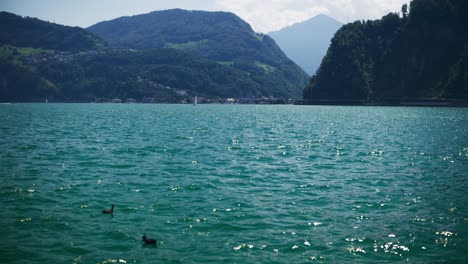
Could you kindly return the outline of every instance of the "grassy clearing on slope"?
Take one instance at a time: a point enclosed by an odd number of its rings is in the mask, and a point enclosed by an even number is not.
[[[186,49],[193,49],[198,47],[207,42],[209,40],[203,39],[205,40],[195,41],[191,41],[183,43],[172,43],[168,42],[165,44],[165,48],[170,48],[183,50]]]
[[[21,62],[20,58],[23,56],[28,56],[34,54],[45,52],[51,52],[50,50],[40,49],[28,47],[21,47],[23,48],[6,45],[4,46],[0,46],[0,58],[3,59],[13,62],[15,64],[21,64]]]
[[[268,74],[273,72],[276,71],[276,68],[267,64],[266,64],[259,62],[255,62],[255,65],[260,68],[264,70],[266,74],[267,73]]]

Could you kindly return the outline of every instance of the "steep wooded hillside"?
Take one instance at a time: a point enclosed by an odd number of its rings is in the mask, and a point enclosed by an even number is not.
[[[468,26],[468,0],[413,0],[410,6],[403,6],[401,16],[395,13],[388,14],[380,20],[372,21],[358,21],[344,26],[337,32],[327,53],[318,71],[311,79],[304,92],[304,100],[357,100],[367,102],[376,102],[395,101],[413,98],[468,99]]]

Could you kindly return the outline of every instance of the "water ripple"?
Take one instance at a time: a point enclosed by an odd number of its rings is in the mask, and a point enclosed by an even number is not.
[[[0,106],[0,177],[0,198],[2,203],[0,263],[46,262],[67,263],[302,263],[312,261],[338,263],[415,262],[464,262],[468,257],[464,247],[467,242],[468,166],[467,109],[436,108],[258,106],[171,105],[14,104]],[[158,248],[142,247],[142,234],[158,239]],[[105,215],[100,212],[115,203],[114,215]]]

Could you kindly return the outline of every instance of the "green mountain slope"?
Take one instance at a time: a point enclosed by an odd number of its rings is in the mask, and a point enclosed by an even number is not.
[[[147,14],[128,17],[123,17],[109,21],[101,22],[87,29],[106,40],[111,46],[119,48],[129,48],[139,50],[153,48],[173,48],[200,55],[200,56],[237,69],[249,72],[253,78],[261,82],[265,96],[286,97],[296,97],[300,96],[308,78],[306,73],[286,56],[269,36],[255,33],[248,24],[233,14],[221,12],[190,11],[175,9],[174,10],[158,11]],[[259,73],[268,75],[267,78],[263,77]]]
[[[123,50],[106,50],[97,52],[93,51],[84,53],[59,53],[34,49],[18,48],[10,46],[2,46],[0,50],[0,101],[42,101],[46,99],[50,101],[81,102],[106,101],[115,98],[152,102],[178,102],[189,100],[191,96],[196,95],[210,98],[247,97],[260,97],[268,93],[264,89],[285,80],[269,78],[264,70],[257,69],[258,73],[253,75],[246,71],[225,65],[191,54],[173,49],[158,49],[137,51]],[[266,84],[267,80],[272,83]]]
[[[102,39],[91,33],[79,27],[72,27],[60,25],[43,21],[36,18],[23,17],[7,12],[0,12],[0,46],[5,45],[10,45],[20,47],[28,47],[66,51],[84,51],[97,49],[106,47],[107,45]]]
[[[403,18],[392,13],[385,16],[380,20],[363,22],[359,21],[343,26],[336,34],[328,51],[317,73],[311,79],[304,92],[304,100],[357,100],[367,102],[399,101],[413,98],[435,98],[468,99],[468,93],[468,17],[468,2],[464,0],[415,0],[411,2],[409,14],[403,11]]]

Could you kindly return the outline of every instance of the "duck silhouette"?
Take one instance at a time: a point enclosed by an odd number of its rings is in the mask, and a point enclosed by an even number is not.
[[[114,210],[114,204],[112,204],[112,208],[110,209],[106,209],[101,212],[104,214],[113,214]]]
[[[142,236],[142,241],[144,245],[155,245],[157,244],[157,240],[145,237],[147,236],[145,235]]]

